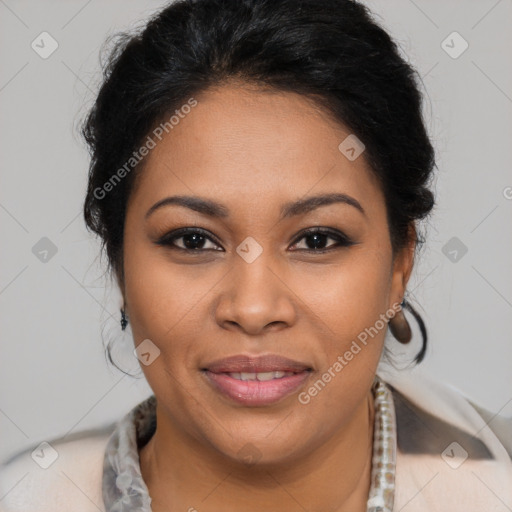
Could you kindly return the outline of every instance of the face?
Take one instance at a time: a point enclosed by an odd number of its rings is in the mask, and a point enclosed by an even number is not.
[[[383,317],[402,298],[411,266],[410,251],[398,253],[393,260],[383,195],[363,156],[350,160],[337,147],[351,133],[302,96],[291,93],[270,92],[245,85],[225,85],[196,96],[197,103],[152,149],[128,204],[125,226],[123,293],[136,347],[145,339],[151,364],[140,364],[168,426],[233,459],[255,452],[262,461],[279,462],[314,450],[349,423],[367,400],[384,343]],[[170,200],[152,209],[158,202],[173,196],[188,196],[189,201]],[[314,201],[309,199],[330,194],[330,198]]]

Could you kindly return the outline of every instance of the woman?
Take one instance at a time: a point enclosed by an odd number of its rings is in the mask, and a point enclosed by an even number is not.
[[[424,343],[414,361],[424,359],[427,332],[420,317],[408,302],[407,285],[421,237],[416,223],[430,214],[435,200],[429,188],[435,156],[421,117],[421,99],[414,71],[402,58],[388,34],[374,22],[364,6],[349,0],[199,0],[174,2],[152,18],[140,35],[122,37],[111,55],[100,92],[83,128],[92,156],[84,213],[87,226],[101,238],[113,273],[122,292],[121,329],[131,326],[137,358],[154,393],[115,425],[64,443],[58,440],[14,459],[3,471],[4,482],[26,474],[13,488],[2,485],[4,510],[211,511],[362,511],[505,510],[512,508],[511,421],[493,416],[447,386],[379,366],[388,357],[384,344],[388,328],[399,343],[411,342],[410,315],[418,320]],[[32,459],[47,457],[49,449],[59,456],[47,469],[35,471]]]

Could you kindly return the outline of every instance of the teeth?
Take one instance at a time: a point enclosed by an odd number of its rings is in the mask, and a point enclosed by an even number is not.
[[[257,374],[257,380],[260,381],[268,381],[274,379],[282,378],[283,377],[285,372],[280,371],[276,371],[274,372],[262,372]]]
[[[247,381],[251,380],[252,381],[256,380],[261,381],[268,381],[274,379],[278,379],[294,375],[294,372],[275,371],[271,372],[260,372],[256,373],[252,372],[241,372],[237,373],[233,372],[227,374],[231,377],[238,380]]]

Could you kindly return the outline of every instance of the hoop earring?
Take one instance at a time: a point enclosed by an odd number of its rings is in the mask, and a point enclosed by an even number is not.
[[[392,334],[400,343],[404,344],[408,344],[412,337],[412,331],[403,311],[403,308],[408,308],[408,304],[404,298],[400,304],[401,308],[399,312],[392,318],[390,320],[388,325]]]
[[[128,320],[125,312],[124,307],[120,309],[121,315],[121,319],[120,324],[121,322],[121,328],[123,331],[125,330],[128,323]]]

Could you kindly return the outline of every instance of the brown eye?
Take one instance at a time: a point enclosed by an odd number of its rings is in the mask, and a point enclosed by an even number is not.
[[[306,247],[300,248],[295,250],[304,250],[310,252],[316,252],[318,253],[325,252],[339,248],[354,245],[355,242],[341,232],[325,229],[315,228],[303,232],[299,238],[297,238],[293,245],[296,246],[300,240],[305,240]],[[329,239],[334,240],[336,244],[331,244],[326,247],[326,245]]]
[[[206,234],[206,231],[195,228],[185,228],[167,234],[160,238],[156,243],[159,245],[168,246],[171,248],[192,252],[199,252],[207,250],[219,250],[214,248],[217,244],[211,237]],[[208,243],[213,244],[213,248],[208,246]],[[181,244],[176,243],[178,240],[182,240]]]

